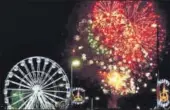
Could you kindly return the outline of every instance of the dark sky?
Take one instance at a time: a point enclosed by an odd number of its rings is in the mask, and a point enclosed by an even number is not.
[[[66,56],[65,58],[64,49],[65,49],[68,37],[68,33],[67,28],[68,20],[72,14],[72,10],[76,3],[75,0],[36,0],[22,0],[18,1],[14,0],[1,0],[0,3],[0,86],[1,91],[0,94],[0,105],[3,101],[3,96],[1,92],[3,91],[4,80],[8,72],[12,67],[14,65],[21,60],[27,57],[38,55],[48,57],[56,61],[65,69],[67,73],[69,73],[69,69]],[[146,100],[151,103],[149,106],[153,106],[152,101],[155,94],[152,94],[145,89],[141,94],[127,97],[122,99],[121,103],[130,106],[135,106],[135,104],[140,103],[144,105],[147,104]],[[162,77],[170,78],[170,54],[165,56],[160,68],[161,76]],[[167,37],[169,37],[169,31],[170,27],[169,23],[170,15],[170,2],[159,2],[159,7],[163,10],[163,14],[167,19]],[[100,95],[101,93],[98,86],[89,88],[89,91],[94,91],[89,93],[89,95],[96,94]],[[85,86],[86,81],[77,81],[81,84],[84,84],[84,88]],[[147,99],[143,98],[147,96]],[[129,103],[131,100],[132,104]]]

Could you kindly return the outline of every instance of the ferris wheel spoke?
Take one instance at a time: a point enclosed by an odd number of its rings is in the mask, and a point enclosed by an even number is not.
[[[26,64],[24,66],[29,76],[33,82],[35,81],[33,77]]]
[[[38,82],[42,84],[42,80],[45,74],[44,72],[41,72],[39,79],[38,77]]]
[[[22,81],[20,82],[23,82],[30,87],[31,85],[22,78],[15,74],[13,75],[18,79]]]
[[[38,80],[36,78],[35,70],[32,59],[29,59],[29,63],[31,64],[31,68],[34,80]]]
[[[49,107],[45,105],[48,105],[45,103],[48,103],[42,96],[41,94],[39,97],[38,95],[38,99],[40,103],[41,108],[47,109]]]
[[[24,107],[28,102],[30,98],[29,98],[18,108],[20,109]]]
[[[42,78],[42,83],[44,83],[48,75],[51,71],[53,69],[52,65],[46,74],[44,78],[43,80]]]
[[[56,101],[47,95],[45,94],[43,95],[49,100],[55,104],[56,104]]]
[[[50,102],[44,97],[44,94],[39,96],[39,100],[43,101],[43,104]]]
[[[44,81],[42,81],[43,77],[40,82],[40,85],[43,86],[44,86]],[[45,76],[50,77],[48,73],[47,72]],[[53,81],[52,78],[51,80]],[[48,77],[48,79],[49,79],[49,78]]]
[[[49,109],[53,108],[54,110],[55,108],[51,102],[45,97],[45,94],[43,94],[42,96],[41,94],[42,100],[43,100],[45,104],[44,105],[47,105],[48,110]],[[46,104],[46,103],[47,103],[48,104]],[[51,108],[51,106],[52,106],[52,107]]]
[[[60,85],[56,85],[58,86],[54,86],[47,88],[45,88],[45,90],[57,87],[61,87]],[[63,88],[65,86],[63,85],[67,85],[65,84],[62,85]]]
[[[44,73],[47,65],[45,63],[43,66],[43,71],[42,69],[43,72],[40,76],[40,80],[39,80],[41,83],[41,79],[42,80],[45,73]]]
[[[44,92],[44,94],[54,97],[61,100],[67,100],[59,96],[57,96],[53,94]]]
[[[63,78],[63,76],[59,78],[46,85],[42,88],[45,88],[54,83],[58,81]]]
[[[40,62],[38,62],[37,67],[37,80],[39,83],[40,75]]]
[[[47,64],[44,64],[43,67],[42,71],[45,72]]]
[[[29,100],[27,104],[24,109],[33,109],[33,104],[35,100],[33,98],[37,96],[33,95],[29,98]]]
[[[37,100],[39,102],[41,110],[43,108],[44,109],[48,109],[49,108],[48,104],[48,100],[47,102],[46,98],[43,97],[43,95],[38,95]]]
[[[19,86],[21,86],[29,89],[30,87],[19,83],[14,81],[9,80],[10,82]]]
[[[50,79],[49,77],[47,81],[43,83],[43,86],[47,84],[54,76],[54,75],[58,73],[56,71],[51,77],[50,75]]]
[[[48,64],[44,64],[43,67],[42,71],[44,71],[44,73],[47,65]]]
[[[6,98],[18,97],[18,95],[11,95],[13,96],[9,96]],[[30,94],[32,92],[25,92],[23,93],[21,94],[23,95]]]
[[[18,103],[31,96],[33,94],[29,94],[27,95],[21,99],[11,104],[12,105],[14,105]]]
[[[45,109],[46,107],[43,103],[42,105],[41,103],[40,108]]]
[[[42,78],[41,78],[44,73],[45,72],[41,72],[39,70],[37,76],[38,78],[37,79],[38,83],[42,83]]]
[[[43,85],[44,85],[50,81],[58,72],[60,69],[60,68],[47,80]]]
[[[35,71],[35,70],[32,59],[29,59],[29,63],[31,64],[31,70],[34,71]]]
[[[48,109],[47,108],[45,104],[40,104],[40,108],[44,109]]]
[[[33,91],[29,89],[24,89],[12,88],[7,88],[7,90],[11,90],[18,91]]]
[[[26,78],[30,85],[31,84],[32,86],[32,82],[30,78],[28,78],[28,77],[20,68],[19,71],[23,76],[24,77]]]
[[[33,80],[36,81],[37,81],[35,71],[32,71],[33,76]]]
[[[61,91],[49,90],[43,90],[44,92],[48,92],[61,93],[67,93],[67,91]]]

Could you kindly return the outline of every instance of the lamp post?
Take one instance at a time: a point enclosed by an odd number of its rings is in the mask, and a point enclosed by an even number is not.
[[[73,84],[73,69],[75,66],[75,68],[80,66],[81,64],[80,60],[78,59],[73,59],[71,62],[71,94],[72,96]],[[72,97],[71,99],[71,104],[72,102]]]
[[[94,101],[92,97],[91,99],[91,110],[93,110],[94,106],[94,102],[93,104]]]
[[[81,63],[79,59],[74,59],[73,61],[72,59],[71,66],[71,91],[73,88],[73,68],[75,67],[79,67]]]

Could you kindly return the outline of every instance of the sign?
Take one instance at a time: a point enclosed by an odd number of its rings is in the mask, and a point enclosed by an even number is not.
[[[170,103],[169,96],[169,90],[170,82],[168,80],[164,79],[160,80],[159,80],[157,84],[157,105],[164,108],[168,107]]]
[[[85,90],[82,88],[74,88],[72,91],[72,103],[76,105],[80,105],[84,103],[85,101]]]

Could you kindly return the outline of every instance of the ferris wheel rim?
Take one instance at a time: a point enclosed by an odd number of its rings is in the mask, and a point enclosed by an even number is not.
[[[28,57],[23,59],[15,64],[16,65],[20,64],[21,62],[27,60],[27,59],[31,59],[39,57],[41,59],[47,59],[51,62],[55,63],[58,68],[61,68],[61,66],[53,60],[49,58],[41,56],[31,56],[33,57]],[[14,69],[15,66],[13,66],[10,70],[9,72]],[[64,70],[62,69],[65,74],[66,74]]]
[[[20,62],[27,60],[27,59],[31,59],[39,57],[41,59],[48,59],[51,63],[55,63],[55,64],[59,69],[60,67],[64,75],[66,75],[66,72],[62,69],[60,65],[53,60],[49,58],[41,56],[31,56],[33,57],[28,57],[24,59],[23,59],[15,64],[16,65],[18,65],[22,63]],[[12,71],[13,69],[14,71],[15,66],[13,66],[8,73]],[[67,76],[68,83],[70,83],[68,79],[68,78]],[[7,76],[5,80],[8,78]]]

